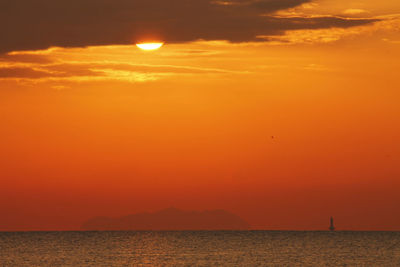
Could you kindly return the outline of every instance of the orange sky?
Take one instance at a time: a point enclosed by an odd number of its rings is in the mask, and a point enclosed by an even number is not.
[[[398,76],[400,52],[400,7],[397,1],[345,1],[323,0],[280,11],[274,15],[283,17],[338,16],[350,18],[378,18],[379,22],[347,28],[299,29],[272,36],[265,42],[198,41],[166,44],[160,50],[149,52],[140,50],[134,45],[106,45],[77,48],[56,47],[51,49],[6,52],[0,58],[0,230],[77,230],[82,222],[93,216],[120,216],[136,212],[156,210],[172,206],[184,209],[226,209],[241,216],[257,229],[326,229],[331,215],[335,217],[338,229],[400,230],[400,118],[400,82]]]

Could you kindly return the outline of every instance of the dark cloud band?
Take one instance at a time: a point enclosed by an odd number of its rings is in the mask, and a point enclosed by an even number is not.
[[[311,0],[237,0],[223,1],[201,0],[84,0],[77,1],[64,0],[0,0],[0,53],[19,50],[29,50],[44,49],[52,46],[69,47],[80,47],[97,45],[128,44],[159,39],[166,42],[176,43],[200,40],[225,40],[233,42],[239,42],[258,41],[257,36],[279,35],[288,30],[339,27],[349,27],[369,23],[375,21],[366,19],[352,20],[331,17],[315,18],[279,18],[272,16],[274,12],[285,9],[295,7]]]

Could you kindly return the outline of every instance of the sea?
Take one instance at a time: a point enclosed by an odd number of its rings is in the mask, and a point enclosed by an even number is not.
[[[335,232],[313,231],[176,231],[169,232],[156,231],[128,232],[6,232],[0,233],[0,266],[143,266],[400,266],[400,232],[362,232],[340,231]]]

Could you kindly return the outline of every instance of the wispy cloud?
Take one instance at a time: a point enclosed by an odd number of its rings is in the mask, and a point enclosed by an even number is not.
[[[273,45],[283,45],[306,44],[317,44],[330,43],[356,36],[368,35],[372,36],[373,35],[384,40],[392,40],[393,38],[384,36],[399,35],[400,31],[400,16],[396,14],[392,15],[388,15],[375,17],[376,21],[374,23],[367,26],[361,25],[354,27],[345,28],[341,27],[336,27],[317,29],[306,29],[290,30],[286,31],[284,35],[275,36],[277,35],[258,36],[269,41],[268,44]],[[351,18],[346,20],[352,20]]]
[[[365,15],[370,13],[369,11],[362,9],[354,8],[350,8],[352,9],[347,9],[342,12],[345,15],[351,15],[349,16],[358,15]]]
[[[124,60],[118,59],[90,58],[92,59],[75,60],[73,55],[83,51],[68,51],[71,49],[56,48],[52,48],[47,51],[28,51],[14,52],[0,57],[0,80],[13,80],[25,83],[33,83],[55,81],[63,82],[67,81],[74,82],[105,81],[105,80],[135,83],[154,81],[175,75],[205,75],[244,74],[249,73],[246,71],[201,66],[170,64],[155,64],[133,63],[130,62],[133,56]],[[105,47],[101,50],[106,50],[110,49],[115,53],[123,51],[123,47]],[[167,53],[171,58],[176,56]]]

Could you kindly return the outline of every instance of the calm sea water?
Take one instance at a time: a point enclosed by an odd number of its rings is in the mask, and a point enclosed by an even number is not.
[[[46,232],[24,233],[0,233],[0,266],[400,266],[400,232],[315,232],[241,231],[189,232]]]

